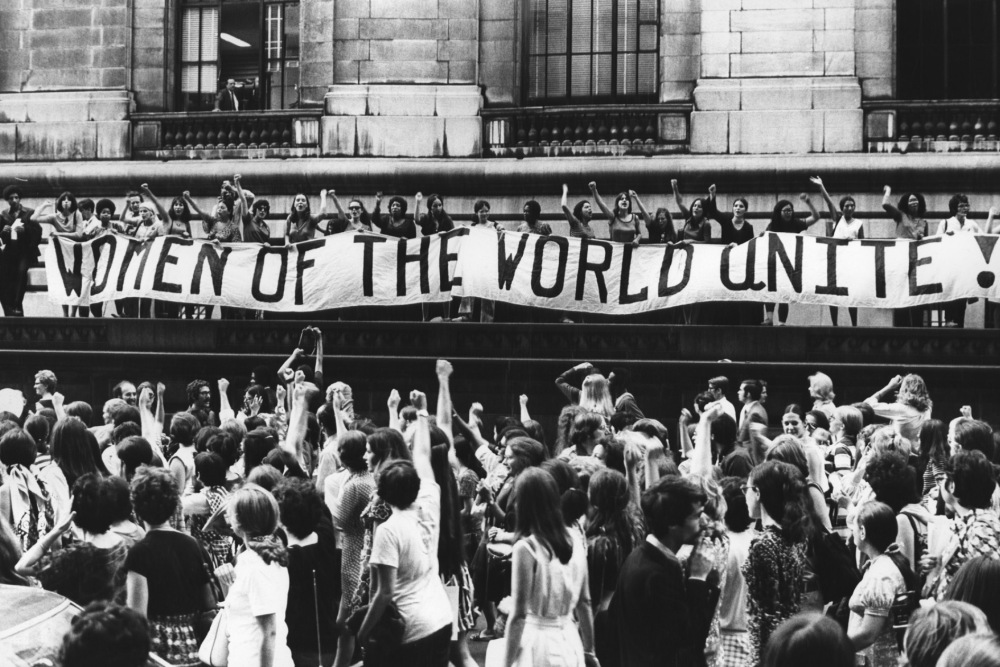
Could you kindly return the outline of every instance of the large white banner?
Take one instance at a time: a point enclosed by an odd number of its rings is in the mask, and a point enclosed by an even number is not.
[[[305,312],[341,307],[445,301],[455,296],[474,296],[517,304],[573,311],[626,314],[707,301],[744,301],[894,308],[976,297],[1000,299],[1000,257],[994,254],[998,236],[961,234],[910,241],[883,239],[852,241],[811,236],[769,233],[733,248],[709,244],[646,245],[637,247],[604,241],[463,228],[410,241],[373,234],[341,234],[283,247],[254,244],[222,244],[164,236],[145,243],[124,236],[106,235],[83,244],[52,236],[45,254],[49,297],[58,304],[75,305],[131,297],[286,312]]]

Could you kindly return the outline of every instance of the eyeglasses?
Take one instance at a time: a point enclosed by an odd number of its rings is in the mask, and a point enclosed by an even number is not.
[[[361,207],[357,206],[348,206],[349,210],[361,210]]]
[[[805,428],[810,432],[814,432],[812,431],[816,430],[817,426],[816,424],[812,424],[806,423]]]
[[[740,488],[743,493],[744,491],[744,493],[748,490],[752,490],[756,491],[757,487],[754,486],[749,484],[742,484]]]
[[[198,392],[201,395],[211,395],[211,390],[209,389],[204,389]]]

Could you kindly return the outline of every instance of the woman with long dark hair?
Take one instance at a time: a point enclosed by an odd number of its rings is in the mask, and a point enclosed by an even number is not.
[[[101,458],[96,438],[81,420],[72,417],[58,421],[53,430],[50,449],[53,461],[58,465],[46,467],[40,477],[51,495],[53,507],[57,520],[63,520],[70,512],[70,490],[78,477],[90,473],[95,473],[105,476],[109,474]]]
[[[513,665],[539,667],[588,664],[594,662],[594,633],[585,550],[573,538],[563,519],[556,482],[548,472],[538,469],[529,469],[520,475],[517,484],[517,492],[523,507],[530,507],[533,511],[517,513],[517,541],[514,546],[512,590],[513,608],[507,627],[505,664],[509,667]]]
[[[771,635],[782,622],[799,612],[803,593],[807,543],[813,529],[805,498],[805,479],[799,469],[789,464],[776,461],[766,461],[753,469],[744,489],[751,518],[760,519],[763,529],[752,542],[743,572],[747,584],[748,624],[752,649],[753,665],[758,662]]]
[[[799,234],[807,229],[820,220],[820,216],[811,200],[807,194],[803,193],[798,197],[810,209],[811,215],[803,220],[795,217],[794,206],[790,200],[779,200],[774,206],[769,224],[766,230],[768,232],[794,234]],[[786,323],[789,312],[789,306],[786,302],[778,305],[778,325],[782,327]],[[775,304],[768,302],[765,306],[766,315],[762,325],[774,325],[773,317]]]
[[[888,213],[896,223],[896,238],[907,240],[921,240],[929,234],[929,227],[928,222],[925,218],[927,208],[924,196],[919,193],[904,193],[896,206],[891,202],[892,190],[890,186],[885,185],[882,207]],[[893,314],[893,325],[897,327],[923,327],[924,306],[915,306],[896,309]]]

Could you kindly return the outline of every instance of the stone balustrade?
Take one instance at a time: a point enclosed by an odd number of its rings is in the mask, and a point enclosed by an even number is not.
[[[1000,134],[997,129],[1000,116],[1000,100],[978,100],[974,101],[888,101],[865,104],[866,145],[869,152],[901,153],[916,152],[1000,152]]]
[[[610,155],[647,155],[686,152],[688,147],[688,119],[692,105],[669,104],[661,105],[603,106],[559,108],[532,108],[484,110],[484,152],[487,157]]]
[[[133,114],[133,157],[140,159],[214,158],[223,159],[286,157],[308,157],[318,155],[320,110],[304,110],[249,112],[213,112],[157,114]]]

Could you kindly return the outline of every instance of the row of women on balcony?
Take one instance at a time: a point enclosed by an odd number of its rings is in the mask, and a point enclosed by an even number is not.
[[[82,241],[113,231],[145,240],[160,235],[192,236],[192,218],[200,218],[203,236],[219,242],[246,242],[271,243],[273,236],[267,221],[271,205],[242,187],[239,173],[230,181],[223,182],[215,207],[206,211],[198,207],[187,191],[174,198],[167,209],[145,184],[126,195],[124,210],[116,217],[116,205],[108,199],[77,201],[70,192],[63,193],[55,203],[46,203],[30,215],[30,220],[51,224],[55,232]],[[677,180],[670,181],[682,224],[675,226],[670,210],[661,206],[651,215],[634,189],[620,193],[609,207],[592,181],[588,185],[593,201],[608,222],[606,239],[624,243],[720,243],[732,245],[748,242],[758,234],[747,218],[749,207],[746,198],[734,199],[731,214],[718,211],[715,185],[710,186],[707,197],[697,197],[686,207]],[[388,200],[388,213],[382,213],[382,192],[376,194],[374,209],[370,213],[360,199],[349,200],[346,212],[334,190],[321,190],[319,210],[313,213],[307,193],[295,194],[283,233],[285,243],[297,243],[320,235],[354,231],[374,232],[405,239],[454,229],[455,224],[441,196],[416,194],[414,215],[408,215],[408,201],[397,195]],[[917,240],[931,234],[924,195],[906,192],[894,206],[890,186],[884,188],[883,207],[896,223],[895,238]],[[856,217],[856,201],[848,194],[835,203],[820,177],[810,179],[819,189],[828,209],[827,236],[848,239],[865,238],[864,221]],[[968,197],[958,194],[949,200],[950,217],[939,222],[935,235],[958,232],[1000,233],[999,209],[991,208],[984,226],[971,219]],[[824,218],[805,192],[798,197],[809,210],[808,218],[797,215],[792,201],[782,199],[774,205],[766,231],[801,233]],[[569,188],[564,184],[561,207],[569,227],[569,236],[596,238],[594,205],[586,198],[569,207]],[[542,220],[541,204],[533,200],[524,203],[522,220],[514,229],[519,232],[552,234],[552,227]],[[761,324],[760,304],[749,303],[728,306],[731,324]],[[490,219],[489,201],[475,201],[470,225],[496,229],[504,227]],[[921,326],[925,308],[900,309],[893,320],[897,326]],[[944,312],[948,323],[954,326],[964,326],[965,301],[949,303]],[[685,323],[698,323],[704,313],[696,306],[684,310]],[[774,304],[765,306],[764,325],[774,324]],[[779,326],[788,320],[788,304],[777,306]],[[10,234],[9,222],[0,221],[0,238],[6,241]],[[713,238],[712,219],[722,228],[719,238]],[[857,309],[849,309],[852,324],[857,326]],[[836,326],[839,312],[831,306],[831,319]],[[331,199],[336,211],[327,210]]]

